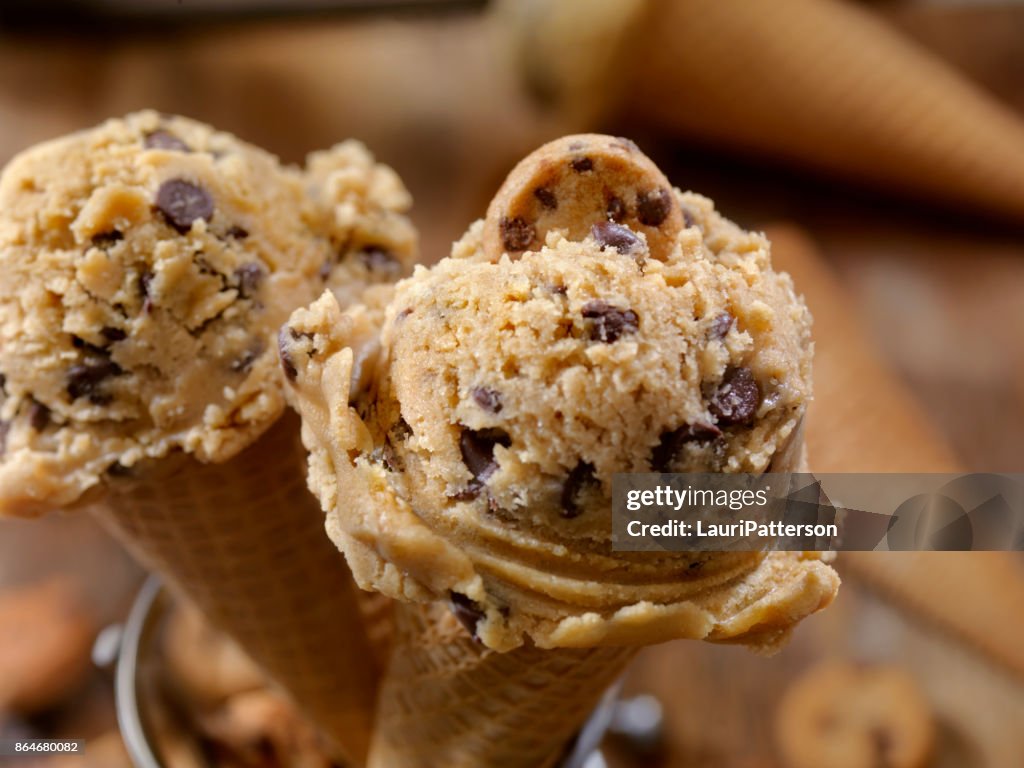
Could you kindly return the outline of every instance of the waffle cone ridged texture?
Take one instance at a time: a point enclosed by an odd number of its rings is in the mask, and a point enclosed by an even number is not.
[[[652,114],[677,130],[799,161],[829,171],[1024,219],[1024,120],[981,90],[960,74],[853,3],[818,0],[784,0],[773,4],[746,0],[689,0],[653,3],[631,105]]]
[[[390,664],[380,690],[369,768],[404,766],[411,768],[463,767],[516,768],[555,766],[604,693],[640,650],[637,646],[541,649],[529,644],[505,653],[494,652],[475,640],[442,603],[396,605]],[[791,577],[803,569],[800,553],[773,553],[763,560],[759,571],[777,577],[779,592],[773,599],[758,590],[748,591],[743,609],[753,609],[749,632],[735,640],[771,648],[783,639],[794,622],[816,608],[793,596],[819,593],[804,589],[799,580]],[[802,427],[779,453],[770,471],[778,472],[808,471]],[[726,592],[737,585],[725,585]]]
[[[452,768],[515,766],[554,766],[601,697],[638,651],[632,647],[542,650],[528,645],[507,653],[494,652],[473,639],[443,604],[427,605],[403,604],[396,607],[396,641],[389,670],[382,687],[369,768],[430,768],[437,765]]]
[[[252,446],[227,463],[203,465],[181,454],[138,470],[134,476],[113,482],[107,500],[91,509],[135,554],[201,608],[214,625],[231,635],[298,704],[350,760],[362,762],[367,751],[377,676],[370,645],[362,627],[355,588],[344,560],[323,533],[322,516],[305,485],[305,464],[295,418],[288,414]]]

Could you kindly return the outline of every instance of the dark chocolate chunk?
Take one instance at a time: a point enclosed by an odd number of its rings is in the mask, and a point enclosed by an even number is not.
[[[711,322],[708,333],[708,338],[712,340],[721,340],[726,336],[732,327],[735,320],[734,316],[728,312],[724,312],[720,314]]]
[[[684,425],[680,428],[663,433],[660,439],[659,445],[654,448],[650,462],[652,472],[668,472],[673,462],[678,455],[683,445],[689,442],[706,442],[719,437],[722,433],[718,427],[707,424],[698,423],[691,425]]]
[[[687,210],[684,207],[681,211],[684,222],[684,226],[687,228],[694,226],[695,220],[692,214]]]
[[[226,231],[226,235],[237,240],[244,240],[250,235],[247,229],[237,225],[233,225]]]
[[[638,329],[638,316],[633,310],[616,307],[603,300],[593,300],[586,303],[582,308],[582,314],[584,318],[592,320],[590,328],[590,340],[612,343],[618,340],[622,335],[635,333]]]
[[[518,217],[511,219],[503,217],[500,223],[500,230],[504,247],[510,252],[517,252],[525,250],[533,243],[535,236],[535,230],[533,225]]]
[[[41,432],[49,425],[51,418],[51,410],[44,404],[32,399],[29,406],[28,415],[30,426],[37,432]]]
[[[250,298],[256,295],[263,280],[266,274],[262,266],[255,262],[248,262],[239,266],[234,272],[234,276],[238,284],[239,295],[244,298]]]
[[[659,226],[667,217],[671,210],[672,204],[672,197],[670,192],[662,187],[651,191],[639,193],[637,199],[637,217],[642,224],[649,226]]]
[[[289,381],[295,381],[297,377],[297,369],[288,348],[293,337],[289,328],[286,326],[279,331],[278,337],[279,355],[283,371]]]
[[[83,363],[74,365],[68,370],[67,379],[67,392],[72,401],[84,396],[89,396],[90,401],[95,404],[102,405],[110,401],[109,396],[98,391],[99,386],[108,379],[123,374],[122,369],[112,360],[104,358],[90,359]]]
[[[608,220],[616,222],[622,222],[628,215],[628,210],[624,201],[618,196],[612,195],[608,200],[606,206],[606,213]]]
[[[487,412],[494,414],[499,413],[503,408],[500,392],[487,387],[479,386],[471,389],[471,395],[474,402]]]
[[[552,210],[556,210],[558,206],[558,202],[554,193],[550,190],[544,187],[539,187],[533,191],[535,197],[545,209]]]
[[[480,605],[463,594],[453,591],[449,593],[450,607],[452,612],[455,617],[476,640],[477,637],[477,629],[479,622],[486,618],[486,614]]]
[[[750,369],[746,367],[730,367],[726,371],[722,382],[711,399],[709,406],[711,413],[716,416],[720,424],[729,425],[747,424],[751,421],[761,402],[761,390]]]
[[[399,271],[401,267],[401,262],[392,252],[380,246],[370,245],[363,248],[357,253],[357,257],[369,270],[374,271],[391,273],[395,273]]]
[[[465,464],[475,478],[482,482],[492,475],[499,466],[494,458],[494,452],[495,446],[500,445],[507,448],[511,443],[511,438],[504,430],[491,428],[477,431],[467,429],[463,430],[460,436],[460,451]]]
[[[164,182],[158,189],[155,204],[170,226],[180,233],[188,232],[194,221],[200,219],[211,220],[214,212],[214,201],[209,192],[202,187],[180,178],[176,178]]]
[[[103,338],[110,342],[115,342],[124,340],[127,336],[127,332],[119,328],[109,326],[105,326],[99,331]]]
[[[592,227],[592,234],[595,239],[603,248],[612,247],[624,254],[630,253],[641,245],[641,239],[627,227],[610,221],[597,222]]]
[[[591,463],[580,461],[569,474],[562,491],[561,501],[563,518],[571,519],[579,516],[584,510],[581,504],[581,496],[585,489],[597,487],[598,483],[594,473],[595,469]]]
[[[485,486],[480,482],[475,479],[462,488],[446,496],[449,500],[462,502],[476,500]]]
[[[593,170],[593,160],[589,157],[580,157],[572,160],[570,164],[572,169],[577,173],[581,173],[588,172]]]
[[[151,149],[159,149],[186,152],[191,152],[191,148],[182,140],[167,130],[159,129],[146,134],[144,141],[144,147]]]
[[[124,236],[121,232],[116,229],[96,234],[92,236],[91,241],[92,245],[99,248],[106,248],[122,240]]]

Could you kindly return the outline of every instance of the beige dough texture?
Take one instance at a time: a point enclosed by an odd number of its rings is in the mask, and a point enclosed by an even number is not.
[[[310,453],[310,483],[328,514],[328,532],[345,553],[360,585],[406,601],[444,600],[486,646],[505,651],[530,641],[541,647],[578,647],[656,642],[680,636],[773,645],[796,621],[830,602],[839,579],[812,553],[618,553],[611,550],[610,483],[615,472],[677,471],[764,472],[797,432],[811,394],[810,318],[788,276],[771,270],[768,242],[722,218],[705,197],[673,191],[670,205],[683,223],[668,248],[658,232],[660,258],[650,252],[645,229],[601,218],[583,229],[576,214],[565,213],[567,226],[549,209],[543,242],[496,254],[489,236],[516,190],[501,190],[486,221],[474,224],[445,260],[399,283],[393,292],[343,312],[330,294],[294,314],[280,336],[281,353]],[[586,182],[599,195],[619,182],[619,166],[608,166],[607,177]],[[570,197],[574,208],[592,216],[585,191]],[[524,176],[513,172],[506,184],[522,185]]]
[[[34,147],[9,162],[0,181],[0,514],[29,516],[76,502],[102,486],[103,478],[143,460],[182,450],[205,462],[223,462],[254,441],[282,413],[284,402],[274,340],[277,329],[295,307],[308,303],[327,286],[347,305],[368,283],[389,282],[408,270],[415,255],[416,237],[403,213],[410,199],[394,172],[376,163],[362,145],[351,141],[310,157],[307,171],[282,166],[275,157],[228,134],[187,119],[145,111]]]

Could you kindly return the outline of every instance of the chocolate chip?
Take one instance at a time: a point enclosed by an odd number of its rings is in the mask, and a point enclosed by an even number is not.
[[[249,231],[240,226],[236,225],[233,225],[227,230],[226,235],[237,240],[245,240],[249,235]]]
[[[721,340],[726,336],[732,327],[735,320],[734,316],[728,312],[723,312],[717,316],[711,323],[708,332],[708,338],[712,340]]]
[[[628,215],[628,210],[624,201],[619,197],[614,195],[608,198],[606,209],[606,214],[608,219],[615,222],[622,222]]]
[[[123,373],[122,369],[110,359],[88,359],[85,363],[73,365],[67,372],[67,392],[72,401],[84,396],[89,396],[90,401],[101,406],[110,402],[110,396],[98,391],[99,386],[108,379]]]
[[[629,152],[635,151],[639,151],[637,144],[633,141],[624,137],[616,137],[616,138],[612,145],[622,148]]]
[[[462,488],[446,496],[449,500],[462,502],[475,500],[480,494],[484,487],[481,482],[474,480]]]
[[[510,436],[502,430],[493,428],[476,431],[467,429],[463,430],[460,436],[460,449],[463,461],[474,477],[482,482],[492,475],[499,466],[494,458],[494,450],[497,445],[508,447],[511,443]]]
[[[627,227],[610,221],[604,221],[593,224],[591,232],[596,241],[601,245],[602,249],[606,247],[612,247],[624,254],[628,254],[641,245],[640,238]]]
[[[637,217],[642,224],[649,226],[658,226],[664,222],[671,210],[672,204],[671,193],[663,187],[649,192],[639,193],[637,199]]]
[[[6,451],[6,442],[8,433],[10,428],[10,424],[8,421],[0,420],[0,455],[3,455]]]
[[[569,151],[579,151],[585,148],[586,144],[582,141],[572,141],[568,146]]]
[[[595,468],[588,462],[579,462],[569,474],[563,488],[561,499],[562,511],[562,518],[571,519],[579,516],[584,510],[581,504],[581,496],[585,489],[596,487],[598,482],[594,474]]]
[[[283,372],[289,381],[295,381],[297,377],[297,369],[288,349],[292,339],[290,330],[287,326],[280,329],[278,336],[279,355]]]
[[[133,475],[133,469],[122,464],[118,461],[116,461],[107,467],[106,474],[112,477],[129,477]]]
[[[687,228],[694,226],[695,222],[693,215],[689,211],[685,209],[681,209],[682,216],[684,221],[684,226]]]
[[[242,354],[242,355],[231,363],[231,368],[234,372],[247,373],[251,370],[253,364],[264,351],[264,343],[260,340],[256,339],[251,344]]]
[[[518,217],[511,219],[503,217],[500,222],[500,230],[504,247],[510,252],[517,252],[525,250],[533,243],[535,236],[535,230],[533,225]]]
[[[144,147],[151,149],[159,149],[186,152],[191,152],[191,148],[182,140],[167,130],[162,129],[158,129],[147,134],[144,139]]]
[[[397,257],[390,251],[380,246],[366,246],[357,253],[357,257],[366,267],[372,271],[395,273],[401,269],[401,263]]]
[[[717,417],[720,424],[729,425],[745,424],[751,421],[761,402],[761,390],[750,369],[746,367],[730,367],[726,371],[722,382],[711,399],[709,406],[710,412]]]
[[[29,407],[28,416],[29,422],[32,428],[37,432],[41,432],[49,425],[51,418],[51,410],[44,404],[32,399]]]
[[[603,300],[593,300],[586,303],[582,308],[582,316],[593,321],[590,327],[590,340],[612,343],[618,340],[622,335],[635,333],[638,329],[638,316],[633,310],[616,307]]]
[[[453,591],[449,593],[450,609],[455,617],[476,640],[477,636],[477,628],[480,622],[486,618],[486,614],[480,605],[463,594]]]
[[[533,193],[535,197],[545,209],[552,210],[556,210],[558,206],[558,202],[554,193],[550,190],[541,186],[540,188],[535,189]]]
[[[72,335],[71,340],[72,346],[76,349],[81,350],[93,356],[100,358],[109,358],[111,351],[107,348],[98,346],[88,342],[78,336]]]
[[[483,409],[493,414],[499,413],[503,407],[500,393],[493,389],[481,386],[477,386],[471,390],[472,399]]]
[[[123,234],[116,229],[96,234],[92,236],[91,241],[92,245],[96,247],[103,248],[109,247],[123,239]]]
[[[255,262],[248,262],[239,266],[234,272],[234,277],[238,283],[240,296],[244,298],[251,298],[256,294],[266,274],[262,266]]]
[[[589,157],[574,158],[570,164],[573,170],[578,173],[588,172],[593,170],[593,160]]]
[[[334,268],[335,264],[334,259],[328,259],[318,268],[318,275],[321,280],[326,281],[329,279]]]
[[[698,423],[691,425],[685,425],[677,429],[662,433],[658,446],[653,449],[650,465],[653,472],[668,472],[684,444],[691,442],[706,442],[714,439],[722,434],[721,430],[713,425]]]
[[[212,218],[214,209],[213,198],[207,190],[184,179],[176,178],[164,182],[158,189],[155,204],[157,208],[164,216],[168,224],[180,233],[188,232],[195,220],[202,219],[208,221]]]
[[[121,341],[127,338],[127,333],[122,329],[109,326],[105,326],[99,331],[103,338],[110,342],[116,342]]]

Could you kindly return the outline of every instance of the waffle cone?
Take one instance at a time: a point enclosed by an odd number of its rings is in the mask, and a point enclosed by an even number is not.
[[[745,0],[679,0],[652,3],[641,40],[631,59],[635,72],[626,113],[650,117],[678,132],[742,148],[764,152],[832,172],[1017,218],[1024,219],[1024,120],[935,57],[853,3],[830,0],[790,0],[768,3]]]
[[[370,645],[363,629],[356,589],[344,560],[323,533],[322,515],[305,485],[305,458],[295,417],[288,414],[247,450],[223,464],[201,464],[183,454],[158,461],[111,483],[107,498],[91,510],[139,559],[197,605],[215,626],[232,636],[269,675],[286,690],[347,758],[361,765],[368,747],[377,676]]]
[[[604,693],[638,651],[634,647],[542,650],[527,645],[507,653],[493,652],[474,640],[443,604],[426,605],[402,604],[395,606],[395,636],[389,668],[383,683],[377,713],[377,724],[370,756],[370,768],[515,768],[545,768],[556,765]]]

